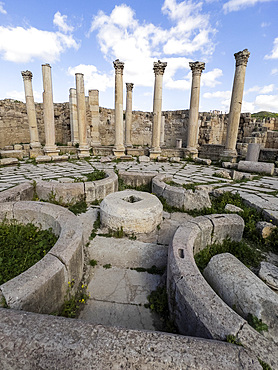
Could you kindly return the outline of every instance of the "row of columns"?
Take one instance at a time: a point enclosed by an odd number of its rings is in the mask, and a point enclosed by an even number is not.
[[[115,139],[114,154],[119,157],[125,154],[125,147],[131,147],[132,105],[132,97],[133,83],[126,83],[126,111],[125,146],[124,142],[123,121],[123,77],[124,63],[117,59],[113,62],[115,70]],[[246,49],[235,54],[236,67],[230,109],[226,142],[223,157],[236,158],[236,144],[243,94],[246,67],[250,53]],[[71,88],[69,96],[71,136],[72,144],[79,144],[79,155],[88,157],[90,148],[87,139],[86,106],[84,83],[84,75],[76,72],[76,89]],[[162,94],[163,76],[167,64],[158,60],[154,65],[153,70],[155,75],[153,105],[153,116],[152,139],[150,158],[157,158],[161,152],[161,147],[164,143],[164,131],[165,117],[162,117]],[[194,157],[198,155],[197,145],[198,137],[198,123],[200,88],[201,73],[205,68],[205,63],[197,61],[189,63],[192,73],[192,81],[186,151],[190,155]],[[49,155],[57,155],[59,151],[55,144],[54,108],[52,87],[51,68],[50,64],[43,64],[42,68],[43,82],[43,99],[45,134],[45,143],[44,152]],[[24,84],[28,119],[29,123],[31,148],[40,148],[35,107],[32,86],[32,74],[29,70],[22,72]],[[99,125],[99,90],[89,90],[89,103],[91,115],[91,145],[100,146]]]

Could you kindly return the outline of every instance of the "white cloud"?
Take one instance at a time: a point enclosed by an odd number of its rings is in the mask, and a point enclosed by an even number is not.
[[[25,93],[22,89],[22,91],[13,90],[11,91],[6,92],[5,97],[9,98],[10,99],[18,100],[24,102],[25,102]],[[33,92],[35,102],[42,102],[42,92],[34,91]]]
[[[255,104],[257,112],[258,111],[265,110],[267,111],[278,112],[278,95],[258,95],[255,100]]]
[[[278,59],[278,37],[276,38],[275,39],[273,43],[273,47],[272,51],[270,55],[267,55],[263,58],[268,59]]]
[[[73,31],[73,27],[68,25],[67,22],[67,16],[65,15],[60,15],[62,14],[58,11],[57,11],[54,16],[53,23],[56,27],[57,26],[60,31],[66,33],[71,32]]]
[[[201,85],[210,87],[214,87],[219,84],[221,84],[222,83],[216,80],[223,75],[222,69],[216,68],[211,71],[207,72],[203,72],[201,78]]]
[[[4,2],[0,2],[0,13],[3,14],[7,14],[7,12],[4,8],[4,4],[5,6]]]
[[[271,75],[275,75],[278,74],[278,68],[275,68],[271,70]]]
[[[0,26],[0,51],[3,55],[3,59],[14,62],[28,62],[37,59],[43,60],[45,62],[53,62],[59,59],[61,53],[70,48],[78,49],[78,45],[71,35],[66,35],[60,32],[54,32],[44,31],[31,27],[26,29],[22,27],[6,27]]]
[[[269,22],[262,22],[261,25],[262,28],[268,27],[272,24]]]
[[[116,6],[113,10],[110,15],[106,15],[103,11],[99,11],[92,21],[90,32],[97,32],[97,39],[99,43],[101,51],[106,59],[111,62],[115,59],[119,59],[125,63],[124,72],[124,78],[126,82],[132,82],[139,86],[153,86],[154,81],[153,62],[159,59],[168,63],[165,73],[164,80],[166,86],[170,88],[184,89],[188,89],[188,77],[174,79],[176,72],[183,72],[183,69],[187,70],[189,60],[183,56],[191,55],[196,52],[206,55],[212,53],[214,47],[211,39],[214,32],[209,23],[209,16],[201,13],[202,6],[202,2],[192,2],[188,3],[184,1],[178,4],[175,0],[165,0],[162,9],[163,14],[167,15],[173,23],[173,26],[168,29],[157,26],[151,23],[139,22],[132,8],[124,4]],[[183,57],[173,57],[182,53]]]
[[[253,86],[253,87],[246,90],[244,94],[246,95],[250,93],[255,92],[261,94],[266,94],[272,92],[274,89],[274,84],[269,84],[271,85],[268,85],[261,87],[257,85]]]
[[[237,11],[248,7],[256,5],[258,3],[262,3],[271,1],[273,0],[231,0],[227,2],[223,5],[223,7],[224,13],[228,13],[233,11]]]
[[[69,67],[68,70],[68,74],[75,77],[75,73],[83,73],[84,75],[84,81],[85,87],[87,90],[92,89],[97,89],[100,91],[104,91],[109,87],[113,87],[114,85],[114,78],[113,71],[111,71],[111,74],[100,73],[94,65],[88,65],[80,64],[80,65],[73,67]]]
[[[213,93],[208,92],[203,94],[203,97],[209,99],[215,98],[219,98],[224,99],[222,98],[229,99],[230,99],[231,95],[231,91],[217,91],[215,92],[211,92]]]

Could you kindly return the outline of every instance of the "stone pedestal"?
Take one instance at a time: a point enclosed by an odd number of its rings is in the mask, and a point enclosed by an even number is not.
[[[132,147],[131,135],[132,121],[132,91],[134,84],[132,83],[126,83],[126,105],[125,124],[125,143],[126,147]]]
[[[248,144],[246,159],[244,160],[249,161],[258,162],[259,157],[260,153],[260,144],[255,143],[252,143]]]
[[[77,108],[78,125],[79,137],[79,142],[78,155],[83,157],[86,156],[90,156],[89,147],[88,143],[87,142],[87,135],[86,112],[86,103],[85,98],[84,79],[84,75],[81,73],[77,73],[75,74],[76,80],[76,86]]]
[[[161,133],[161,120],[162,100],[162,96],[163,76],[167,63],[165,62],[161,62],[159,59],[158,62],[154,62],[154,66],[153,68],[155,75],[154,93],[153,102],[153,115],[152,138],[152,146],[150,152],[150,159],[156,159],[160,155],[161,151],[160,145]]]
[[[55,144],[55,130],[54,117],[53,94],[52,88],[51,67],[49,64],[42,65],[43,85],[44,90],[43,93],[43,109],[44,115],[45,137],[45,145],[44,150],[45,154],[50,155],[48,156],[58,155],[59,151]]]
[[[77,110],[77,106],[76,89],[74,88],[70,88],[69,91],[69,99],[70,119],[71,139],[72,144],[74,145],[78,143],[79,143],[79,139],[78,122]]]
[[[226,140],[225,149],[223,153],[223,157],[230,160],[235,161],[237,156],[236,146],[240,117],[242,102],[244,86],[246,68],[248,60],[250,53],[247,49],[234,54],[236,61],[236,67],[234,79],[232,95],[231,99],[229,115]]]
[[[161,147],[165,146],[165,116],[161,116],[161,127],[160,142],[160,147]]]
[[[89,103],[91,115],[91,144],[94,148],[95,147],[101,146],[100,136],[99,129],[99,91],[97,90],[89,90]]]
[[[122,157],[125,153],[125,149],[123,141],[123,75],[124,63],[117,60],[114,61],[115,75],[115,146],[113,150],[115,157]]]
[[[190,62],[189,65],[192,71],[192,78],[191,95],[190,104],[189,119],[187,137],[187,144],[186,148],[188,155],[192,156],[193,158],[198,156],[197,144],[198,138],[198,125],[199,107],[200,85],[201,72],[205,69],[205,63],[197,61],[198,62]]]
[[[26,102],[26,106],[29,126],[30,134],[30,142],[31,148],[41,148],[41,144],[39,141],[38,129],[37,124],[36,113],[33,93],[32,84],[32,78],[33,76],[31,71],[26,70],[21,72],[23,78],[24,84]]]

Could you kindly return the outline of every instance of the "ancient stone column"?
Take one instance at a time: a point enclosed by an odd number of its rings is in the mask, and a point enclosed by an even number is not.
[[[78,152],[79,156],[90,156],[89,147],[88,143],[87,142],[87,133],[86,110],[85,90],[84,85],[84,75],[81,73],[77,73],[75,74],[76,80],[76,87],[77,109],[78,124],[79,138],[79,145]]]
[[[165,116],[161,116],[161,127],[160,142],[160,147],[164,146],[165,144]]]
[[[186,150],[187,154],[193,157],[197,157],[198,153],[197,147],[198,137],[198,123],[199,107],[200,85],[201,72],[205,69],[205,63],[197,61],[195,62],[189,62],[189,65],[192,71],[192,82],[191,91],[190,106],[188,127],[187,138],[187,143]]]
[[[154,66],[153,68],[155,75],[154,93],[153,104],[153,114],[152,137],[152,147],[150,151],[150,159],[156,159],[160,155],[161,151],[160,145],[161,129],[161,121],[162,99],[162,94],[163,76],[167,63],[165,62],[161,62],[159,59],[158,62],[154,62]]]
[[[248,49],[244,49],[244,50],[234,54],[236,61],[236,67],[233,86],[229,115],[225,148],[223,152],[223,158],[228,160],[235,161],[237,156],[236,146],[240,117],[242,102],[244,86],[246,68],[248,60],[250,53]]]
[[[125,151],[123,135],[123,75],[124,63],[119,61],[119,58],[113,62],[115,70],[115,146],[113,150],[115,156],[119,157],[124,155]]]
[[[134,84],[132,83],[126,83],[126,105],[125,124],[125,143],[126,147],[132,147],[131,137],[132,119],[132,92]]]
[[[26,106],[29,126],[30,134],[30,145],[32,149],[35,148],[39,148],[41,147],[41,143],[39,141],[38,129],[37,124],[36,113],[33,93],[32,84],[32,78],[33,76],[31,71],[26,70],[21,72],[23,78],[24,84],[26,102]]]
[[[74,145],[78,143],[79,143],[79,138],[78,123],[77,108],[77,104],[76,89],[74,88],[70,88],[69,91],[69,99],[70,119],[71,139],[72,144]]]
[[[91,115],[91,145],[94,147],[99,146],[101,145],[99,129],[99,91],[97,90],[89,90],[89,103]]]
[[[44,150],[45,154],[50,156],[54,155],[58,155],[59,151],[55,144],[55,131],[54,116],[53,93],[52,88],[51,67],[49,64],[42,65],[43,85],[43,109],[44,115],[45,137],[45,145]]]

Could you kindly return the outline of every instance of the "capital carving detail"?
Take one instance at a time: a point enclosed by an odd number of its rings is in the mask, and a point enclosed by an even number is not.
[[[118,74],[123,74],[124,64],[123,62],[119,61],[119,59],[116,59],[113,63],[115,69],[115,73]]]
[[[159,59],[158,62],[154,62],[153,67],[153,68],[155,75],[163,75],[166,67],[167,66],[167,62],[161,62]]]
[[[128,91],[132,91],[134,84],[132,83],[126,83],[126,90]]]
[[[250,51],[249,53],[248,49],[244,49],[243,51],[238,52],[234,54],[236,61],[236,67],[242,65],[247,66],[248,59],[250,55]]]
[[[32,72],[27,70],[26,71],[22,71],[21,74],[22,74],[23,80],[31,80],[33,76]]]
[[[202,72],[205,68],[205,64],[206,63],[197,61],[195,62],[189,62],[189,65],[192,71],[192,74],[195,75],[195,74],[197,75],[201,75]]]

